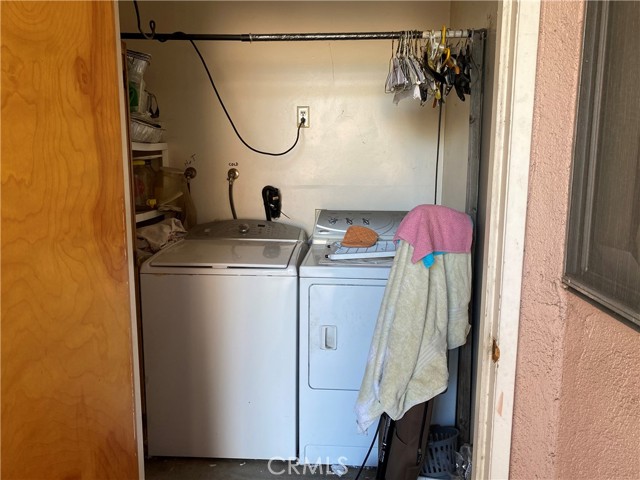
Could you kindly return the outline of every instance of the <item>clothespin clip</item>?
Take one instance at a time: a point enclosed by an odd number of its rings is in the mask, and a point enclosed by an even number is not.
[[[446,45],[446,25],[443,25],[441,33],[441,39],[440,44],[442,47],[442,51],[445,56],[445,58],[443,62],[442,61],[443,65],[446,65],[450,58],[450,50]]]

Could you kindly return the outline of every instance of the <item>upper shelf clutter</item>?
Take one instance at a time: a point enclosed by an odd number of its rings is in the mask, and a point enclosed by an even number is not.
[[[135,152],[140,152],[161,151],[168,151],[168,143],[147,143],[132,141],[132,150]]]
[[[151,61],[151,56],[145,53],[127,50],[127,64],[128,86],[129,108],[131,118],[130,125],[130,131],[131,139],[136,142],[153,143],[161,142],[164,130],[157,121],[159,114],[159,110],[155,96],[146,89],[146,85],[144,79],[144,74]]]

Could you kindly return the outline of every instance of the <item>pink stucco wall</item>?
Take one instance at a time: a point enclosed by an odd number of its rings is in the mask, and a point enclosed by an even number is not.
[[[562,287],[562,274],[575,107],[578,78],[584,3],[572,1],[542,1],[526,234],[524,267],[510,471],[512,479],[593,479],[640,479],[640,331],[602,312]]]

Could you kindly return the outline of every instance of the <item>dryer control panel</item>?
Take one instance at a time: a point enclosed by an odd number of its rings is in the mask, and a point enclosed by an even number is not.
[[[404,211],[360,211],[338,210],[323,210],[316,210],[316,220],[312,240],[312,244],[324,244],[342,240],[347,230],[350,226],[359,226],[366,227],[373,230],[377,233],[380,240],[392,240],[402,220],[407,213]]]

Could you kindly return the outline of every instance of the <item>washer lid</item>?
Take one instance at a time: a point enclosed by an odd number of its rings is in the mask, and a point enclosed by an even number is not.
[[[151,267],[198,267],[221,268],[246,268],[283,269],[287,268],[297,243],[266,241],[200,240],[184,240],[160,252],[149,261]]]

